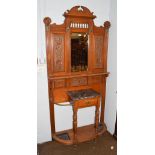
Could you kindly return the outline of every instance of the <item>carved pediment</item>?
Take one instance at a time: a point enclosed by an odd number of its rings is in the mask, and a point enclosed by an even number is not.
[[[83,6],[76,6],[72,8],[71,9],[66,11],[63,15],[65,16],[63,17],[78,17],[83,18],[81,17],[87,18],[91,18],[92,19],[96,18],[96,16],[92,14],[94,13],[92,12],[87,8]]]

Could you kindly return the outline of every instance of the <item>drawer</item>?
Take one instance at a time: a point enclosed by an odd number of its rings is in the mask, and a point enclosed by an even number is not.
[[[58,80],[54,80],[54,88],[64,88],[65,86],[65,79],[62,79]]]
[[[102,81],[102,77],[100,76],[92,76],[94,77],[89,77],[89,84],[101,84]]]
[[[70,82],[70,86],[80,86],[87,85],[87,77],[80,77],[78,78],[72,78]]]
[[[87,99],[75,101],[74,104],[77,108],[82,108],[86,107],[95,106],[98,104],[98,98],[97,97],[95,98]]]

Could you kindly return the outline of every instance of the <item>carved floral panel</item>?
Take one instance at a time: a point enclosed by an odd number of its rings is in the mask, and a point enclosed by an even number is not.
[[[96,68],[103,68],[103,36],[95,36],[95,65],[94,63],[95,67]]]
[[[53,40],[53,54],[54,68],[54,72],[60,72],[64,71],[64,36],[62,35],[54,35]]]

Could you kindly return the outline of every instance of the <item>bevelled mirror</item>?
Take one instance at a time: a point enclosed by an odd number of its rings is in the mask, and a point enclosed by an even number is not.
[[[86,33],[71,33],[71,71],[74,72],[87,71],[88,67],[88,34]]]

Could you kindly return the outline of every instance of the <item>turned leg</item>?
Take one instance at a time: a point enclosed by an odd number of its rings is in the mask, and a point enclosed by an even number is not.
[[[77,109],[74,105],[73,108],[73,126],[74,140],[74,144],[77,144]]]
[[[100,118],[100,122],[104,127],[104,116],[105,102],[106,88],[106,77],[103,77],[102,82],[103,88],[102,86],[101,95],[102,93],[101,98],[101,113]]]
[[[53,141],[53,137],[55,134],[55,123],[54,108],[54,104],[53,97],[54,99],[53,95],[52,91],[53,91],[51,86],[53,85],[53,81],[48,81],[49,91],[48,92],[50,97],[51,95],[51,98],[49,100],[50,114],[50,118],[51,130],[52,139]]]
[[[99,107],[100,103],[99,102],[99,98],[98,101],[96,102],[98,102],[96,106],[95,117],[95,123],[96,137],[97,137],[98,132],[99,118]]]
[[[54,109],[54,103],[50,101],[50,116],[51,130],[51,134],[52,136],[55,135],[55,122]],[[53,141],[53,136],[52,139]]]

